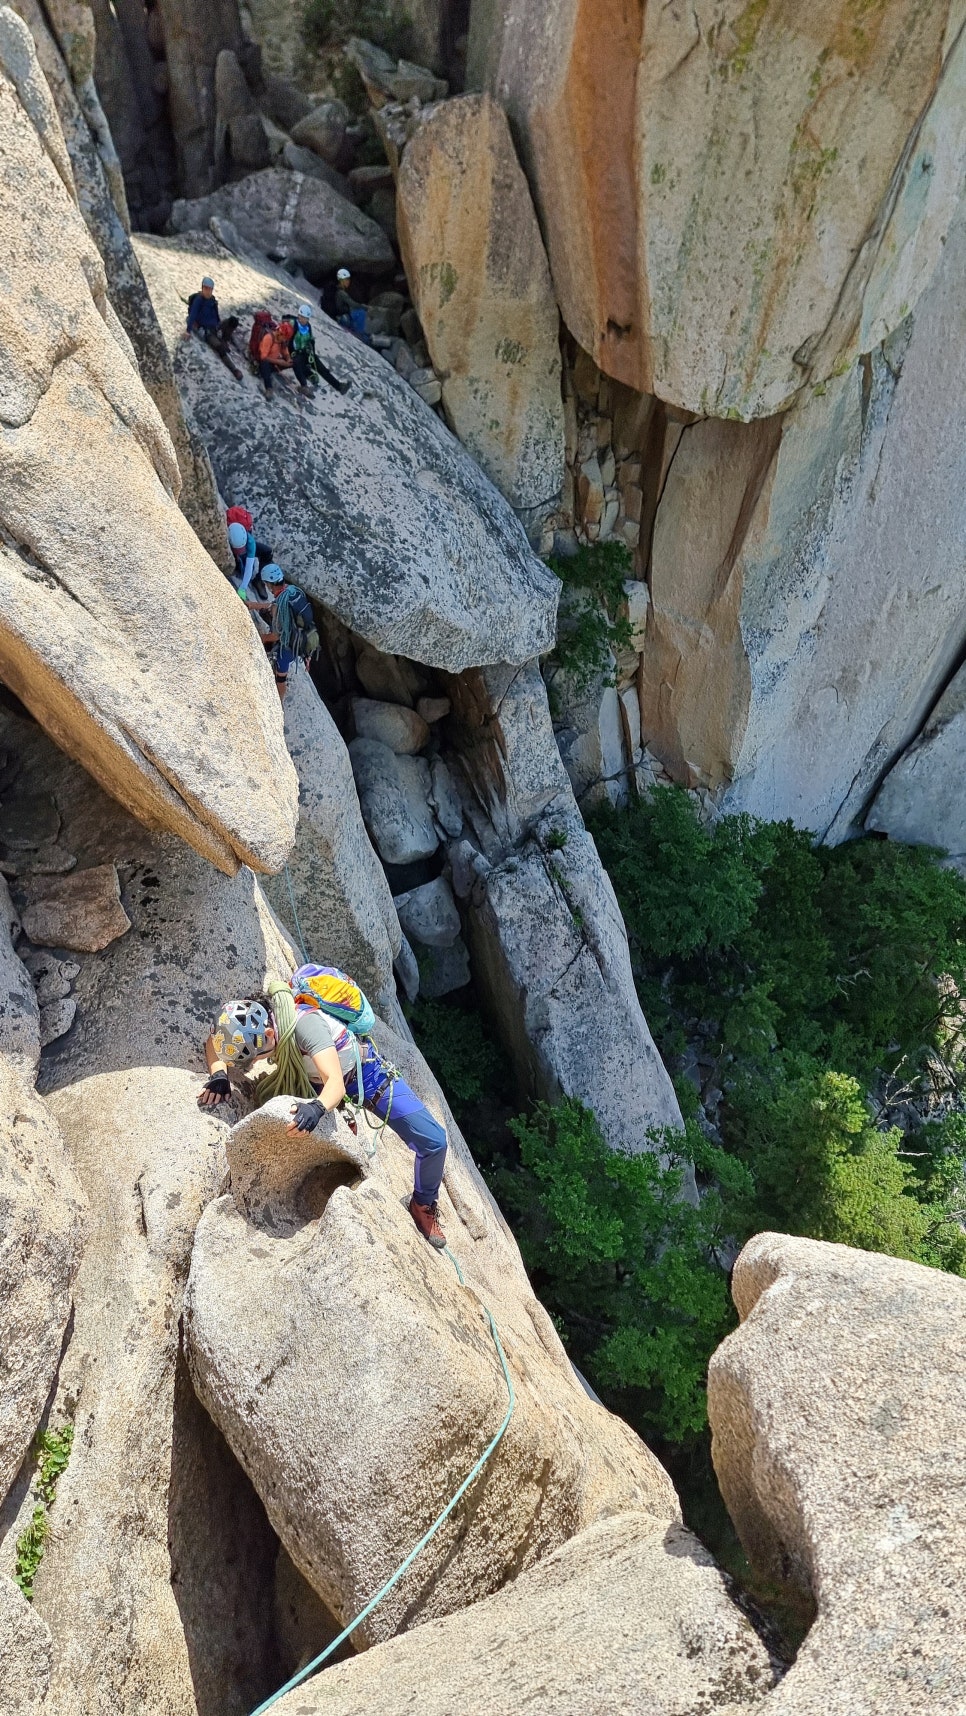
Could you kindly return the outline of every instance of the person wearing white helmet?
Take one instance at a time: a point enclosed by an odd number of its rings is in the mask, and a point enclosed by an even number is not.
[[[311,307],[304,303],[299,306],[294,322],[294,331],[291,343],[292,365],[302,396],[308,395],[311,386],[317,387],[321,378],[343,395],[349,388],[348,381],[339,378],[323,363],[316,350],[311,322]]]
[[[229,577],[243,600],[248,600],[248,591],[259,573],[259,568],[272,562],[274,558],[272,546],[256,539],[254,532],[239,520],[234,520],[228,523],[228,539],[234,562],[234,571]]]
[[[351,273],[344,267],[338,270],[336,276],[336,284],[335,303],[337,319],[341,321],[346,320],[351,317],[351,312],[359,307],[350,295]]]

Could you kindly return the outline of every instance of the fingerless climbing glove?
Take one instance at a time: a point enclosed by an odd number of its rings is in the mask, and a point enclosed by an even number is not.
[[[291,1122],[299,1132],[310,1132],[316,1127],[326,1111],[322,1103],[319,1099],[300,1102]]]
[[[231,1086],[227,1073],[211,1074],[202,1088],[228,1100],[231,1096]]]

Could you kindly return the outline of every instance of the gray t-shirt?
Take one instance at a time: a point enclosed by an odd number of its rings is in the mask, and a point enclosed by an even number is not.
[[[334,1047],[338,1052],[341,1069],[345,1078],[356,1072],[356,1056],[351,1036],[342,1024],[321,1011],[307,1010],[297,1012],[295,1031],[295,1042],[303,1057],[303,1064],[308,1076],[317,1082],[319,1075],[312,1057]]]

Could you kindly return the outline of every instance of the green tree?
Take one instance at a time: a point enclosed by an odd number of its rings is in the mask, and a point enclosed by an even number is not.
[[[574,555],[551,557],[547,563],[563,585],[559,613],[558,636],[553,658],[556,668],[566,673],[576,695],[585,693],[605,670],[610,651],[628,647],[632,637],[631,626],[620,610],[624,601],[624,583],[633,573],[629,550],[618,542],[580,547]]]
[[[772,1088],[747,1081],[736,1101],[738,1147],[756,1182],[752,1226],[773,1229],[915,1259],[931,1221],[915,1194],[914,1170],[898,1157],[904,1136],[898,1128],[878,1132],[871,1121],[866,1100],[857,1081],[846,1074],[811,1070],[796,1077],[778,1079]]]
[[[722,1180],[747,1201],[751,1182],[738,1163],[719,1161],[720,1155],[696,1131],[664,1137],[662,1154],[614,1151],[605,1143],[593,1114],[576,1101],[565,1099],[555,1105],[540,1103],[510,1124],[519,1146],[519,1166],[498,1176],[497,1193],[514,1219],[525,1260],[542,1298],[562,1328],[576,1362],[618,1405],[629,1390],[633,1393],[632,1420],[673,1441],[699,1432],[706,1423],[705,1386],[708,1357],[734,1321],[726,1277],[715,1251],[726,1236],[725,1204],[719,1191],[708,1192],[697,1209],[681,1195],[686,1167],[697,1160],[706,1175],[720,1169]]]

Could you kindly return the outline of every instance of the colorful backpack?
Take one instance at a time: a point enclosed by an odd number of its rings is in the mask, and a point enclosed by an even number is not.
[[[226,522],[229,526],[233,523],[240,523],[247,532],[252,533],[253,529],[253,515],[244,507],[239,505],[228,508],[226,512]]]
[[[368,1037],[375,1024],[374,1012],[363,991],[344,973],[337,968],[306,964],[296,970],[290,980],[290,985],[297,1010],[319,1010],[342,1023],[353,1036]]]
[[[306,964],[296,970],[289,982],[297,1011],[320,1011],[341,1023],[351,1035],[356,1067],[356,1095],[360,1109],[364,1098],[363,1057],[357,1039],[368,1039],[366,1058],[374,1051],[370,1035],[375,1023],[374,1012],[363,991],[344,973],[337,968]]]
[[[247,351],[248,360],[257,372],[260,343],[265,333],[274,329],[275,325],[274,319],[268,310],[260,310],[255,313]]]

